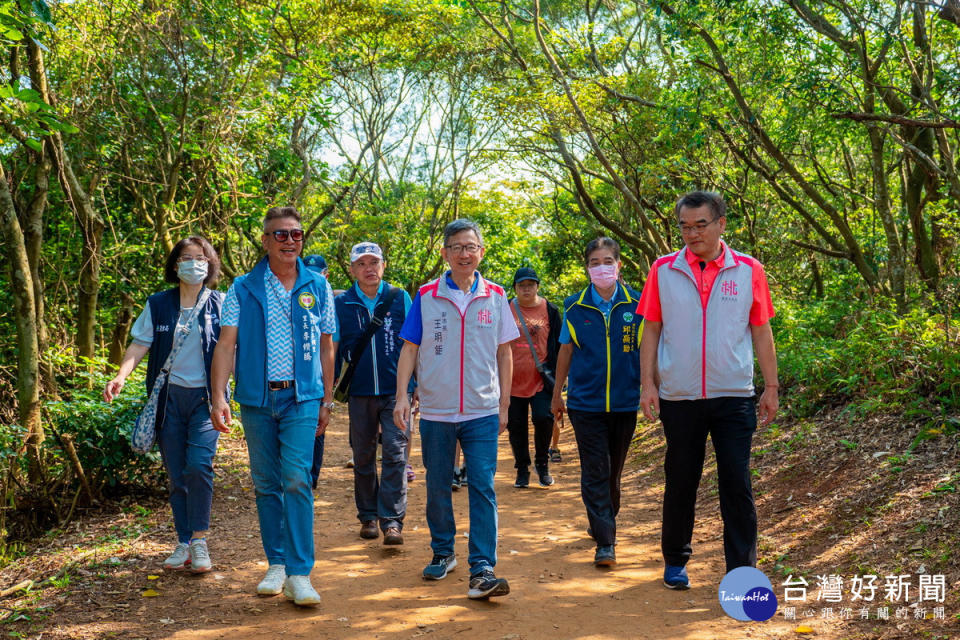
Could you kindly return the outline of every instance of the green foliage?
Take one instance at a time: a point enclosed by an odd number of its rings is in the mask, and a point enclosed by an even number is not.
[[[44,403],[51,430],[56,434],[70,434],[74,439],[78,457],[96,490],[114,490],[133,487],[158,487],[159,453],[155,450],[147,455],[137,455],[129,446],[129,435],[145,400],[142,373],[135,372],[128,380],[123,393],[111,403],[105,403],[101,396],[103,388],[112,376],[104,373],[109,366],[103,359],[90,362],[89,372],[83,370],[62,381],[66,396],[60,401]],[[69,463],[65,460],[55,437],[46,439],[44,444],[49,456],[58,461],[50,467],[65,472]]]
[[[958,343],[960,324],[956,320],[948,321],[941,315],[918,307],[900,317],[881,301],[870,306],[849,300],[835,299],[818,303],[800,303],[790,300],[778,301],[778,316],[773,322],[780,367],[780,377],[790,411],[799,416],[809,416],[828,406],[848,404],[857,413],[885,412],[902,414],[906,419],[940,428],[960,409],[960,349]]]

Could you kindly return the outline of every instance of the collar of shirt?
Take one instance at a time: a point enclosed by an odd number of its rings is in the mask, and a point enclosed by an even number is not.
[[[590,286],[591,298],[595,306],[601,310],[606,316],[608,316],[612,308],[615,301],[620,293],[619,282],[612,297],[608,301],[603,299],[592,283]]]
[[[452,271],[448,270],[445,274],[446,281],[451,290],[459,291],[458,287],[452,278]],[[472,294],[476,292],[480,278],[480,275],[478,271],[474,271],[474,280],[469,293]]]
[[[386,287],[386,282],[381,279],[376,295],[372,298],[366,295],[360,287],[358,283],[355,282],[355,290],[360,300],[368,307],[374,306]]]
[[[715,266],[718,270],[724,266],[726,252],[727,248],[724,242],[721,239],[721,251],[717,258],[707,262],[707,266]],[[686,259],[692,270],[696,273],[698,270],[700,258],[687,249],[686,254]]]

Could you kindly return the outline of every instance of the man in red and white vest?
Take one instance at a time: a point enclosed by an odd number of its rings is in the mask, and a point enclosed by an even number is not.
[[[757,425],[753,362],[755,349],[765,386],[759,402],[759,415],[763,425],[772,421],[779,407],[776,353],[770,322],[774,312],[763,266],[752,257],[730,249],[721,239],[726,223],[726,203],[718,193],[695,191],[684,195],[674,207],[685,248],[657,259],[651,268],[637,310],[646,319],[641,341],[641,407],[648,420],[659,414],[667,443],[661,544],[665,562],[664,585],[672,589],[689,589],[686,565],[690,556],[697,492],[703,468],[706,438],[710,434],[716,455],[726,570],[756,565],[757,522],[749,466],[752,437]]]

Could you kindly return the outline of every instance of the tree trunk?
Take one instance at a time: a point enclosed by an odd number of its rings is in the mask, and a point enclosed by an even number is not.
[[[111,337],[111,341],[109,347],[109,362],[113,365],[119,365],[122,359],[125,349],[127,337],[133,320],[133,309],[134,301],[128,292],[122,292],[122,302]]]
[[[39,351],[35,295],[24,234],[19,222],[4,169],[0,164],[0,223],[3,235],[5,257],[10,269],[10,278],[14,303],[14,313],[17,330],[17,392],[20,423],[26,430],[26,447],[31,484],[38,485],[42,482],[42,467],[40,455],[40,446],[45,436],[41,419],[39,385]]]

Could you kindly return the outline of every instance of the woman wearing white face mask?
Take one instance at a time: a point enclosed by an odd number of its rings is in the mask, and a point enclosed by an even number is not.
[[[605,236],[590,241],[584,253],[585,264],[591,284],[565,300],[552,408],[556,417],[568,412],[575,433],[581,464],[581,493],[589,521],[588,533],[597,544],[593,563],[599,567],[615,566],[616,519],[620,506],[620,477],[636,424],[640,392],[639,336],[643,318],[635,314],[639,292],[620,282],[620,248],[617,242]],[[566,403],[561,395],[562,388],[569,375]]]
[[[219,433],[213,429],[209,409],[210,369],[213,351],[220,335],[220,316],[223,294],[204,286],[218,279],[220,262],[216,252],[207,240],[198,236],[191,236],[177,242],[167,259],[164,274],[165,281],[179,286],[151,295],[131,331],[132,342],[125,352],[117,374],[105,387],[103,397],[109,403],[120,393],[128,376],[148,352],[147,389],[148,396],[173,347],[175,336],[184,332],[185,337],[170,366],[168,377],[160,396],[156,421],[158,444],[170,482],[170,500],[178,542],[172,553],[163,563],[164,569],[187,569],[195,573],[204,573],[212,568],[206,540],[210,519],[213,485],[213,459],[216,451]]]

